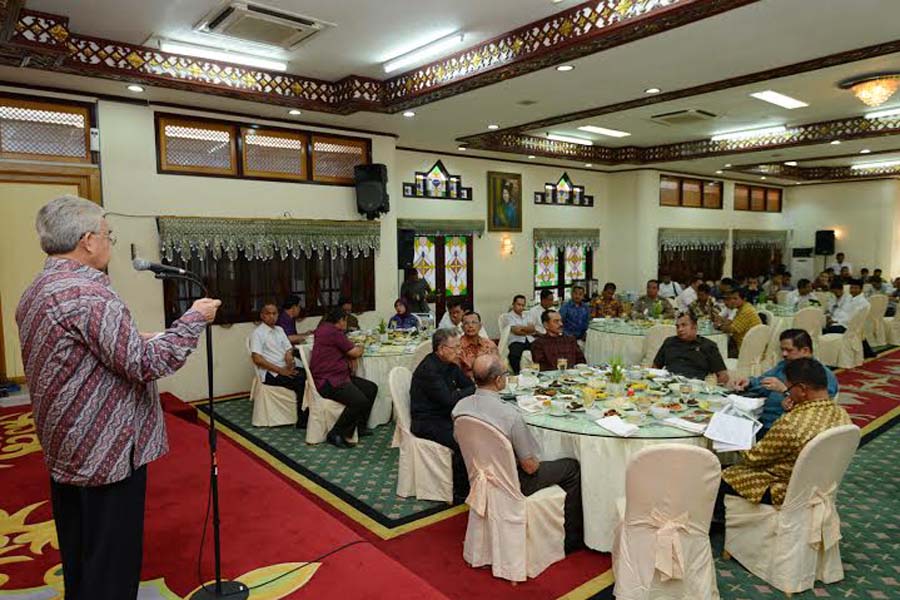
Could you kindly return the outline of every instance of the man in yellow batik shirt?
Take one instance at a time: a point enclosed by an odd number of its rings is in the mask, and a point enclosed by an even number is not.
[[[786,363],[785,370],[787,390],[783,404],[786,412],[774,422],[771,428],[753,449],[742,453],[742,461],[724,470],[722,474],[723,481],[717,504],[717,516],[722,514],[724,494],[739,495],[751,502],[780,506],[783,502],[795,463],[802,449],[820,433],[832,428],[853,423],[846,411],[829,398],[825,368],[813,358],[800,358]]]
[[[735,288],[726,296],[725,303],[728,308],[736,311],[733,319],[729,320],[719,316],[715,321],[716,328],[730,335],[729,356],[737,357],[745,335],[753,327],[762,323],[754,307],[749,303],[745,301],[745,291],[741,288]]]

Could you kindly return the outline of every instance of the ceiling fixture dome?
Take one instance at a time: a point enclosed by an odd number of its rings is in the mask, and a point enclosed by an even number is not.
[[[880,106],[890,99],[900,86],[900,72],[887,72],[861,76],[841,81],[838,86],[842,89],[850,89],[859,100],[871,108]]]

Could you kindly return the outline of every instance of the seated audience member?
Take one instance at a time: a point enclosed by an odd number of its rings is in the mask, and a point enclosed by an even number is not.
[[[732,278],[722,278],[719,282],[714,291],[714,295],[718,293],[718,304],[719,315],[726,320],[732,320],[737,312],[734,309],[730,308],[726,300],[731,291],[738,288],[737,284]]]
[[[858,313],[870,307],[870,304],[862,292],[862,281],[858,279],[852,279],[850,282],[850,297],[845,304],[841,305],[840,299],[847,295],[845,294],[839,298],[838,304],[834,309],[830,317],[827,317],[827,326],[823,329],[823,333],[844,333],[851,319]],[[874,352],[866,339],[862,342],[865,358],[871,358],[875,356]]]
[[[839,274],[839,278],[841,282],[848,285],[853,277],[849,268],[845,266],[840,270]]]
[[[432,291],[427,281],[419,276],[418,270],[414,268],[408,268],[406,271],[406,279],[401,286],[400,295],[406,302],[408,312],[425,314],[431,312],[428,303],[428,297]]]
[[[845,254],[842,252],[838,252],[835,257],[836,261],[829,266],[835,274],[842,274],[843,270],[847,269],[848,277],[852,270],[852,264],[845,261]]]
[[[858,278],[865,283],[868,279],[870,275],[869,270],[869,269],[864,267],[860,269]]]
[[[734,312],[732,320],[720,315],[715,321],[716,327],[728,334],[734,347],[730,352],[733,357],[737,357],[745,335],[754,326],[762,324],[758,314],[753,306],[744,300],[744,291],[738,288],[731,291],[726,298],[726,306]]]
[[[352,301],[346,297],[339,298],[338,304],[345,314],[347,323],[347,331],[356,331],[360,329],[359,323],[357,317],[352,314]]]
[[[845,308],[850,299],[850,295],[844,292],[844,285],[839,279],[835,278],[830,285],[830,295],[825,308],[826,321],[830,323],[836,310]]]
[[[688,287],[684,289],[682,293],[676,298],[676,307],[679,312],[685,312],[689,310],[691,305],[698,297],[697,291],[700,285],[704,283],[702,277],[695,277],[691,279]],[[707,288],[709,290],[708,285]]]
[[[900,302],[900,276],[894,280],[889,296],[889,302],[885,317],[886,316],[895,316],[897,313],[897,307]]]
[[[277,325],[278,311],[274,303],[265,303],[260,312],[261,323],[252,333],[250,341],[251,358],[256,368],[261,382],[266,385],[282,387],[292,389],[296,394],[298,410],[297,427],[305,427],[308,411],[301,411],[306,380],[305,371],[297,368],[293,354],[293,345],[281,327]]]
[[[585,290],[583,286],[577,284],[572,286],[571,291],[571,299],[565,302],[560,309],[559,313],[563,320],[564,326],[564,330],[566,334],[571,335],[580,340],[584,340],[591,317],[591,311],[589,306],[584,300],[585,294]]]
[[[462,499],[468,492],[468,479],[464,463],[453,435],[451,412],[459,400],[474,393],[475,385],[463,372],[458,365],[461,346],[459,336],[455,328],[437,329],[432,336],[432,351],[416,368],[413,374],[410,387],[411,432],[418,437],[430,440],[449,448],[453,451],[453,485],[455,498]]]
[[[633,306],[631,316],[634,319],[653,317],[674,318],[674,307],[670,302],[659,295],[659,286],[657,280],[651,278],[646,285],[646,294],[638,299]]]
[[[813,289],[816,291],[821,291],[825,292],[829,291],[830,287],[830,279],[829,275],[827,271],[822,271],[818,276],[813,283]]]
[[[475,381],[478,387],[474,394],[460,400],[451,413],[454,419],[464,416],[472,417],[491,425],[504,435],[511,443],[518,467],[518,474],[521,492],[526,496],[553,485],[559,485],[566,494],[564,505],[564,550],[568,553],[583,546],[583,521],[580,474],[580,467],[577,459],[565,458],[549,461],[541,461],[539,445],[518,410],[500,398],[499,393],[507,384],[506,370],[497,355],[479,357],[474,364]]]
[[[872,277],[876,277],[880,279],[883,279],[883,270],[880,268],[875,268],[872,272]]]
[[[872,276],[867,280],[871,287],[869,294],[870,296],[880,294],[890,296],[893,291],[893,289],[889,283],[876,276]]]
[[[746,395],[766,398],[762,413],[759,419],[763,426],[758,435],[763,435],[784,412],[782,405],[787,389],[785,371],[787,364],[795,359],[806,358],[813,359],[812,339],[808,333],[801,329],[787,329],[780,334],[780,346],[782,359],[776,366],[757,377],[743,378],[733,383],[734,388]],[[838,392],[838,382],[832,371],[823,365],[826,374],[828,396],[834,400]]]
[[[512,308],[506,315],[506,324],[510,327],[508,360],[513,373],[518,374],[520,370],[521,358],[523,351],[530,349],[536,329],[531,312],[525,312],[526,297],[522,295],[516,295],[513,299]],[[471,370],[467,373],[471,378]]]
[[[692,302],[688,310],[683,312],[692,314],[695,320],[699,321],[699,319],[704,318],[715,319],[719,312],[718,306],[710,294],[710,288],[707,284],[703,283],[697,287],[697,296],[696,301]]]
[[[604,287],[600,296],[592,301],[591,312],[593,318],[613,318],[620,317],[624,310],[621,302],[615,297],[616,285],[611,282],[607,282]]]
[[[408,307],[405,299],[401,298],[396,300],[394,304],[395,314],[390,319],[387,326],[392,329],[413,329],[417,327],[419,322],[418,318],[408,312]]]
[[[793,291],[796,289],[791,282],[792,276],[790,272],[785,271],[782,276],[782,284],[781,289],[784,291]]]
[[[351,440],[355,430],[360,437],[372,435],[367,426],[370,413],[378,392],[378,387],[374,382],[352,375],[352,363],[364,353],[363,345],[354,345],[346,336],[346,315],[341,307],[334,307],[328,311],[315,331],[315,340],[310,359],[310,371],[320,395],[344,405],[344,410],[326,437],[327,442],[339,448],[346,448],[354,445]]]
[[[445,329],[454,328],[460,333],[462,333],[462,319],[465,313],[462,301],[457,299],[452,299],[447,302],[447,308],[438,325],[437,329]]]
[[[722,500],[725,494],[738,495],[751,502],[780,506],[783,502],[796,460],[804,446],[820,433],[834,427],[851,424],[851,420],[845,410],[829,398],[827,372],[821,364],[810,358],[800,358],[787,362],[784,373],[787,393],[783,403],[785,413],[774,422],[771,428],[752,450],[741,453],[740,463],[724,469],[716,513],[724,515]]]
[[[473,311],[468,311],[462,320],[463,334],[460,339],[460,350],[458,363],[467,378],[472,379],[472,367],[476,358],[486,354],[499,354],[498,350],[493,341],[481,335],[482,324],[480,314]]]
[[[777,292],[782,290],[783,275],[780,273],[774,273],[770,280],[764,283],[762,292],[766,297],[769,302],[776,302]]]
[[[746,300],[752,304],[756,304],[757,303],[762,292],[759,283],[759,279],[755,277],[750,277],[747,281],[745,288]]]
[[[293,295],[287,297],[282,304],[282,310],[278,315],[275,324],[283,330],[292,344],[298,344],[304,341],[310,332],[298,333],[296,326],[296,320],[300,317],[301,311],[299,297]]]
[[[659,295],[665,298],[673,300],[677,298],[682,293],[683,289],[681,285],[677,282],[673,281],[668,273],[663,273],[661,276],[661,280],[659,283]]]
[[[586,362],[585,357],[575,338],[564,333],[562,320],[559,313],[554,310],[546,310],[542,316],[542,322],[547,334],[537,336],[531,346],[532,358],[534,362],[538,364],[541,371],[556,370],[559,359],[565,359],[569,368]]]
[[[678,316],[676,323],[676,336],[667,338],[657,353],[653,361],[654,368],[665,368],[672,373],[694,379],[704,379],[710,374],[715,374],[719,384],[725,384],[728,380],[727,368],[715,342],[698,335],[696,318],[688,311]]]
[[[803,278],[798,281],[797,289],[789,293],[786,301],[786,305],[798,310],[811,306],[819,306],[819,300],[813,293],[811,282],[807,279]]]
[[[543,312],[554,307],[555,301],[553,291],[548,289],[544,289],[540,291],[539,304],[534,305],[528,312],[529,321],[535,326],[535,332],[543,334],[545,332],[541,323],[541,316]]]

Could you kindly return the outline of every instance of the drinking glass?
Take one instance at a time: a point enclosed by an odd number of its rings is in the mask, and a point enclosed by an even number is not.
[[[556,367],[557,365],[557,370],[563,371],[568,369],[568,360],[565,358],[558,358],[557,360]]]
[[[583,403],[586,409],[588,409],[592,407],[596,398],[597,390],[596,388],[585,386],[582,391]]]
[[[716,374],[710,374],[705,377],[705,390],[707,394],[711,394],[715,392],[718,382]]]

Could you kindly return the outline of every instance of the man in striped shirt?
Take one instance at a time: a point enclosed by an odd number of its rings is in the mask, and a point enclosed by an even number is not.
[[[199,299],[170,329],[156,335],[139,333],[125,304],[112,288],[105,272],[115,240],[99,205],[73,196],[62,196],[42,207],[35,222],[41,246],[48,255],[43,269],[22,296],[15,313],[37,431],[51,479],[51,499],[61,553],[66,597],[100,600],[136,598],[140,578],[147,464],[168,451],[164,421],[155,381],[182,367],[208,322],[213,322],[220,300]]]

